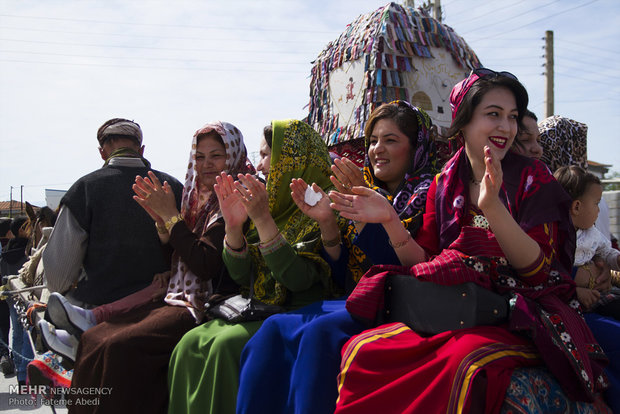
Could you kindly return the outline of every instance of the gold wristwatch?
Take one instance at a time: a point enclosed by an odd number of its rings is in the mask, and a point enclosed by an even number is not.
[[[182,215],[181,214],[177,214],[177,215],[172,217],[168,220],[164,224],[167,231],[170,233],[171,230],[174,225],[178,222],[184,220]]]

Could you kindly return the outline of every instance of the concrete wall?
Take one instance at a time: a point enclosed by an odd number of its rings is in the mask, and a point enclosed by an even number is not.
[[[610,230],[615,237],[620,239],[620,191],[606,191],[602,194],[609,208]]]

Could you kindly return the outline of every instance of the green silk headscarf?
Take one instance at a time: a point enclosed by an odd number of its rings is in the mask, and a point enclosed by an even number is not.
[[[297,120],[272,121],[273,134],[271,150],[271,161],[266,188],[268,192],[270,213],[282,235],[299,255],[315,262],[321,267],[322,281],[327,291],[331,291],[331,271],[329,265],[321,258],[320,253],[322,247],[319,227],[317,223],[302,213],[292,199],[290,185],[292,178],[301,178],[309,185],[315,183],[326,192],[334,187],[329,179],[331,161],[327,148],[320,135],[307,124]],[[254,293],[256,298],[266,303],[282,305],[286,301],[288,294],[287,288],[274,279],[258,248],[259,238],[257,230],[252,222],[246,236],[255,272]]]

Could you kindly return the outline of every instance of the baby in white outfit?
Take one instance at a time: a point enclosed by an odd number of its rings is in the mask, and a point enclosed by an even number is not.
[[[613,270],[620,270],[620,251],[612,248],[611,243],[594,225],[599,213],[599,205],[603,190],[600,180],[595,176],[576,166],[560,167],[553,175],[573,199],[570,210],[570,214],[574,225],[577,230],[576,250],[574,266],[588,266],[595,258],[605,261]],[[575,278],[578,299],[585,308],[591,310],[597,307],[597,312],[603,307],[613,308],[612,316],[620,320],[620,289],[611,288],[611,281],[604,286],[595,287],[596,281],[594,277],[587,279]]]

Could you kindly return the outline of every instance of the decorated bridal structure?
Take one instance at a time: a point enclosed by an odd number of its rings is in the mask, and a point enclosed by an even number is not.
[[[308,122],[322,135],[333,153],[351,158],[359,164],[363,153],[363,134],[364,126],[372,110],[382,103],[400,99],[405,100],[425,110],[438,128],[447,128],[451,121],[449,98],[452,87],[469,74],[472,68],[481,66],[478,56],[453,29],[432,17],[424,9],[417,9],[392,2],[370,13],[361,15],[334,41],[329,43],[312,64]]]

